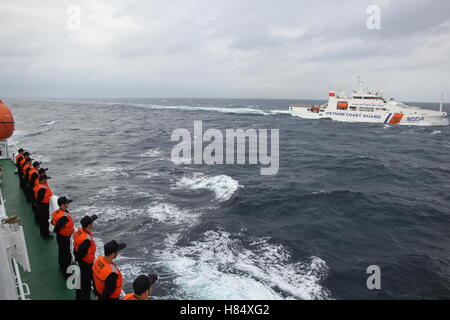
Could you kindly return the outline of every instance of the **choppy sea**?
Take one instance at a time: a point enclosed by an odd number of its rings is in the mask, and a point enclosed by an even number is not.
[[[34,158],[44,162],[49,171],[51,185],[55,194],[73,197],[71,211],[77,221],[86,214],[99,214],[94,230],[100,254],[102,244],[112,239],[128,244],[117,262],[125,277],[125,291],[130,291],[133,280],[138,274],[156,272],[160,278],[154,290],[155,299],[423,299],[450,298],[450,127],[412,127],[377,124],[342,123],[329,120],[307,120],[289,115],[286,111],[290,103],[305,103],[319,101],[191,99],[5,99],[16,119],[16,132],[10,141],[31,150]],[[175,144],[170,138],[174,129],[185,128],[193,133],[194,120],[202,120],[204,129],[280,129],[279,173],[272,176],[260,176],[261,165],[200,165],[176,164],[171,161],[171,151]],[[369,265],[378,265],[381,271],[381,290],[369,290],[366,284]],[[434,108],[432,104],[417,104],[424,107]]]

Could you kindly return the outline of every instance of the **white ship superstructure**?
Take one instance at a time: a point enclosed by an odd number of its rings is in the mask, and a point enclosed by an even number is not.
[[[350,97],[344,95],[338,96],[335,91],[330,91],[328,103],[320,106],[302,105],[292,105],[289,109],[292,115],[298,116],[303,118],[312,119],[329,118],[336,121],[380,123],[405,125],[428,126],[440,126],[449,125],[447,113],[442,111],[442,101],[439,110],[426,109],[413,106],[409,106],[397,101],[384,99],[381,92],[373,92],[368,89],[363,87],[361,81],[359,87]]]

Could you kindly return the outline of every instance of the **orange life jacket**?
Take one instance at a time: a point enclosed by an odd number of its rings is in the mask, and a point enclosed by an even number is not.
[[[25,164],[27,159],[26,159],[25,155],[24,158],[23,156],[21,160],[20,158],[19,164],[21,167]]]
[[[93,278],[96,291],[101,295],[103,293],[105,286],[105,281],[108,276],[113,272],[117,274],[118,278],[116,284],[116,288],[114,292],[109,297],[113,299],[118,299],[120,296],[123,282],[123,278],[121,273],[118,267],[114,263],[110,263],[106,260],[104,256],[99,256],[95,261],[92,268],[93,272]]]
[[[77,251],[82,243],[86,240],[90,240],[90,246],[87,253],[82,259],[85,263],[91,264],[94,262],[96,249],[96,245],[93,239],[92,233],[83,229],[84,228],[79,228],[74,235],[74,250]]]
[[[45,193],[42,203],[46,203],[44,204],[50,203],[51,196],[53,195],[52,191],[48,185],[44,185],[39,182],[37,182],[33,189],[35,197],[35,199],[37,199],[39,190],[43,188],[45,189]]]
[[[31,168],[31,165],[29,164],[25,164],[22,168],[22,172],[24,177],[27,177],[27,169]]]
[[[126,295],[122,300],[142,300],[137,297],[136,296],[134,293],[130,293]]]
[[[63,217],[67,217],[69,221],[59,230],[59,234],[63,236],[71,236],[74,231],[74,225],[73,220],[69,212],[61,209],[58,209],[52,213],[52,219],[51,221],[52,225],[56,226],[59,220]]]
[[[34,173],[38,173],[38,172],[34,167],[30,169],[28,173],[28,179],[31,183],[32,176]]]
[[[23,154],[20,153],[16,155],[15,160],[16,164],[20,163],[19,162],[19,158],[24,156],[23,155]]]

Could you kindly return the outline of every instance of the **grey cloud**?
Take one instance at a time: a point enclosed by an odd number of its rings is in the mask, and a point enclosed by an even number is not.
[[[450,92],[444,83],[450,83],[449,49],[450,34],[449,1],[421,0],[306,1],[288,0],[282,2],[249,0],[245,1],[143,0],[122,1],[118,0],[76,1],[82,11],[82,30],[70,31],[65,26],[67,15],[65,9],[75,1],[34,1],[16,0],[0,4],[3,17],[0,21],[0,61],[2,94],[10,96],[29,95],[54,96],[201,96],[281,98],[322,98],[331,87],[350,88],[358,74],[364,75],[368,83],[391,85],[391,90],[413,100],[426,100],[435,98],[429,92]],[[371,31],[366,28],[366,7],[376,3],[382,7],[382,30]],[[433,77],[420,84],[427,88],[410,90],[411,85],[419,86],[418,78]]]

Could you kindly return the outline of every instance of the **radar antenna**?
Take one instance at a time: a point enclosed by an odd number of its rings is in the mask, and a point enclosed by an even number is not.
[[[364,84],[365,83],[361,80],[361,76],[359,74],[357,78],[358,80],[358,87],[357,91],[361,93],[365,91]]]

